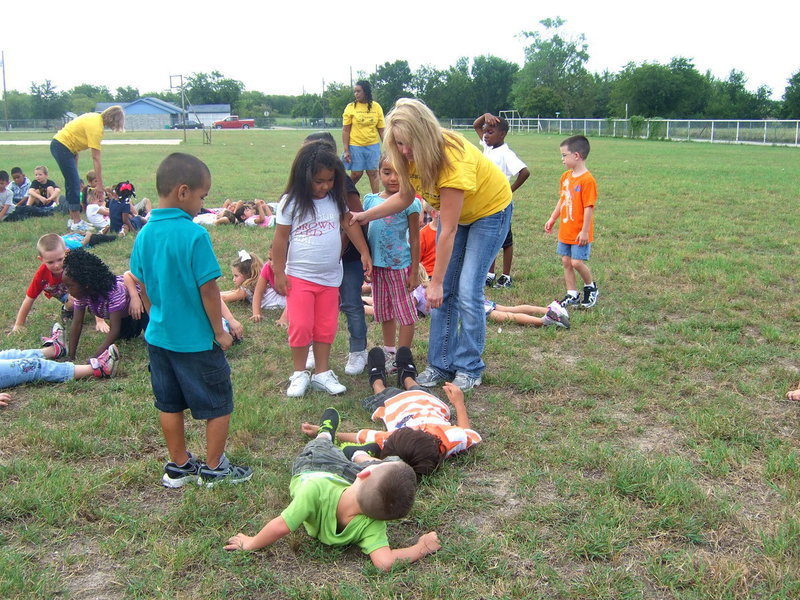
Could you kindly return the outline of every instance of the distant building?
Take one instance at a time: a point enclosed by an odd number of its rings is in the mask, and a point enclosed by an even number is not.
[[[144,97],[131,102],[124,103],[116,102],[105,102],[96,104],[95,111],[100,112],[113,105],[119,105],[123,108],[125,115],[125,129],[129,131],[144,130],[155,130],[169,128],[182,122],[182,109],[174,104],[152,97]],[[223,119],[230,115],[230,104],[212,104],[210,105],[193,105],[187,106],[185,121],[198,121],[209,127],[214,121]]]

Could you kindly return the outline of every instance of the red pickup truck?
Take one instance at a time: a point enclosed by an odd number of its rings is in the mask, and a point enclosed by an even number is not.
[[[213,122],[213,127],[216,129],[225,129],[232,128],[249,129],[255,127],[254,119],[239,119],[239,117],[235,115],[231,115],[223,120]]]

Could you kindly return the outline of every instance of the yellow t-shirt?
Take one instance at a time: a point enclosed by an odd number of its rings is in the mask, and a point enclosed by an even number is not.
[[[343,126],[351,125],[350,138],[350,145],[359,146],[368,146],[380,143],[381,140],[377,130],[385,127],[384,116],[382,108],[378,103],[373,101],[371,110],[368,110],[368,103],[353,102],[347,105],[343,114]]]
[[[463,151],[445,146],[445,153],[450,164],[449,168],[443,169],[438,178],[435,190],[427,191],[422,189],[421,182],[413,162],[409,165],[410,180],[415,190],[436,209],[440,209],[440,198],[439,189],[444,188],[452,188],[464,191],[464,201],[458,224],[466,225],[501,211],[511,203],[512,195],[508,180],[498,167],[475,146],[467,141],[463,136],[457,134],[463,144]]]
[[[89,148],[100,150],[104,131],[102,116],[100,113],[86,113],[67,123],[53,138],[57,140],[63,144],[74,154]]]

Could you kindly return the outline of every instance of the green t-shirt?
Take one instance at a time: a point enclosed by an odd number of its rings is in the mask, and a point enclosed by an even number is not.
[[[289,529],[294,532],[302,523],[309,535],[328,545],[338,545],[357,544],[366,555],[378,549],[389,545],[386,529],[386,522],[377,520],[361,515],[354,517],[341,532],[337,532],[337,522],[336,511],[341,494],[351,485],[341,477],[326,472],[306,472],[293,477],[290,484],[290,494],[293,500],[281,514]]]

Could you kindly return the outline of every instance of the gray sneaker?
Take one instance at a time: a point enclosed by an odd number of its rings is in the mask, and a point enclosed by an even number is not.
[[[180,466],[173,462],[168,462],[164,467],[164,473],[162,479],[162,486],[174,489],[179,488],[188,483],[193,483],[199,481],[199,472],[202,465],[194,457],[191,453],[188,453],[189,459],[185,465]]]
[[[460,388],[463,392],[469,391],[481,385],[482,381],[481,376],[473,377],[467,374],[458,371],[453,381],[453,384]]]
[[[437,369],[427,366],[424,371],[417,376],[416,380],[418,385],[424,387],[434,387],[449,381],[449,378],[447,377]]]
[[[217,468],[211,469],[207,464],[203,463],[199,470],[198,485],[205,487],[210,488],[220,483],[235,484],[247,481],[252,477],[253,473],[252,468],[244,466],[240,466],[232,465],[224,454]]]

